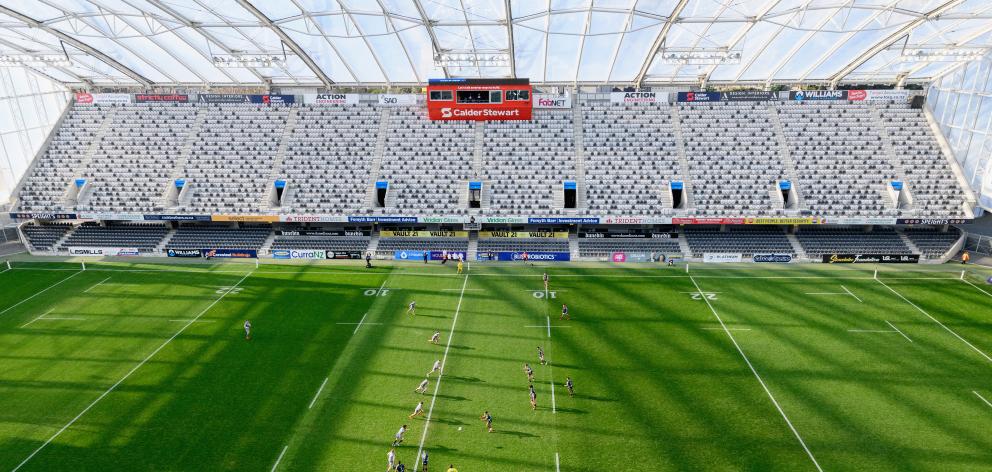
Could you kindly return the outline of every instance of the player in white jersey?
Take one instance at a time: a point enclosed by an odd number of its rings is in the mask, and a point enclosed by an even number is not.
[[[416,406],[414,412],[410,415],[407,418],[412,419],[418,416],[422,416],[424,414],[423,407],[423,401],[420,401]]]
[[[546,291],[549,289],[549,277],[547,273],[544,273],[543,276],[544,287]]]
[[[439,339],[441,334],[440,331],[435,331],[431,338],[429,340],[430,343],[435,344],[439,344]]]
[[[244,323],[245,337],[246,340],[250,339],[251,322],[247,319]]]
[[[407,314],[410,314],[411,316],[415,316],[416,305],[416,301],[411,301],[408,308]]]
[[[427,378],[428,377],[433,373],[442,371],[441,370],[441,360],[436,360],[432,367],[431,372],[430,370],[427,374]]]
[[[546,364],[544,353],[543,349],[539,346],[537,348],[539,359],[540,364],[542,365]]]
[[[387,468],[386,472],[389,472],[395,470],[396,460],[394,449],[391,448],[387,454]]]
[[[415,390],[416,393],[420,393],[422,394],[426,392],[427,391],[429,382],[428,379],[424,379]]]
[[[402,425],[401,427],[396,434],[394,439],[393,446],[397,446],[403,442],[405,433],[407,429],[407,425]]]
[[[526,373],[529,382],[533,382],[534,374],[533,375],[533,370],[529,365],[528,363],[525,363],[523,368],[525,373]]]

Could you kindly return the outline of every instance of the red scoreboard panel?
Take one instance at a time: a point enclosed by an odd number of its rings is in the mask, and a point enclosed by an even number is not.
[[[532,115],[532,87],[527,79],[430,79],[427,89],[427,104],[430,120],[466,120],[479,121],[502,120],[530,120]]]

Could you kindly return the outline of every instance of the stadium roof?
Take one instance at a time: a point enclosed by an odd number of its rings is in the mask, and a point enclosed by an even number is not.
[[[0,55],[68,55],[69,62],[26,63],[34,71],[69,85],[202,86],[206,85],[395,86],[422,84],[432,77],[528,77],[535,83],[568,85],[617,84],[659,85],[728,84],[926,82],[960,66],[960,55],[981,54],[992,45],[992,0],[333,0],[0,0]]]

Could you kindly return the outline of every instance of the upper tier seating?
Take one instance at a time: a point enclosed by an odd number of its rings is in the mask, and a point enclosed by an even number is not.
[[[43,225],[32,222],[22,227],[23,232],[33,250],[44,251],[51,250],[53,245],[68,232],[73,229],[73,225],[69,223],[65,223],[45,224]]]
[[[183,172],[192,193],[191,200],[180,208],[191,213],[259,213],[261,204],[265,196],[276,152],[280,144],[291,107],[282,105],[226,104],[211,104],[206,106],[206,114],[200,129],[196,134],[191,153]]]
[[[377,249],[377,255],[384,256],[390,256],[396,251],[435,251],[466,252],[468,248],[468,239],[464,238],[423,238],[394,237],[380,239]]]
[[[325,250],[347,252],[365,252],[369,244],[370,236],[308,236],[304,235],[290,236],[280,235],[275,237],[271,247],[272,250],[283,249],[308,249]]]
[[[92,158],[82,171],[82,177],[87,179],[93,188],[92,194],[86,202],[76,205],[79,211],[119,211],[152,212],[163,208],[163,197],[175,167],[178,147],[189,138],[198,108],[191,104],[165,104],[151,103],[117,108],[110,127],[99,144]]]
[[[104,226],[94,223],[84,223],[75,229],[69,237],[60,245],[59,249],[65,249],[71,246],[136,248],[141,252],[152,252],[167,234],[168,228],[161,224],[115,224]]]
[[[421,106],[390,109],[389,132],[386,137],[379,179],[388,181],[390,194],[395,198],[394,206],[388,199],[385,211],[403,213],[418,212],[448,214],[467,213],[467,202],[459,203],[459,196],[467,193],[467,180],[475,175],[473,168],[473,157],[475,141],[474,121],[455,121],[433,122],[429,120],[425,109]]]
[[[616,238],[578,238],[579,252],[580,257],[609,257],[615,252],[630,252],[653,253],[657,255],[668,255],[682,253],[677,239],[653,238],[634,239]]]
[[[796,236],[807,255],[812,258],[818,258],[825,254],[889,254],[893,255],[912,254],[912,250],[907,246],[896,232],[892,228],[875,227],[873,231],[867,232],[860,228],[836,227],[804,226],[797,231]]]
[[[293,132],[288,143],[281,173],[288,181],[287,195],[284,199],[293,212],[351,214],[360,213],[367,206],[366,193],[369,182],[369,174],[379,129],[379,109],[368,103],[340,106],[301,105]]]
[[[483,173],[490,189],[490,198],[487,213],[496,214],[562,214],[563,197],[556,202],[555,194],[561,195],[563,182],[567,180],[574,180],[576,175],[574,153],[572,110],[534,109],[532,121],[504,121],[486,122],[483,149],[484,160]]]
[[[699,215],[710,216],[729,212],[743,216],[782,215],[784,211],[780,199],[777,206],[771,195],[778,190],[777,181],[787,179],[769,111],[765,103],[751,102],[716,102],[718,103],[679,104],[679,111],[692,184],[692,205]]]
[[[845,216],[898,216],[899,212],[883,195],[886,186],[896,178],[896,172],[885,155],[878,130],[873,125],[873,118],[868,103],[842,103],[827,101],[809,101],[805,102],[784,102],[779,104],[779,112],[789,150],[796,167],[798,189],[802,196],[804,205],[816,215]]]
[[[684,231],[684,235],[692,251],[693,257],[703,257],[705,253],[738,253],[748,256],[756,254],[794,254],[794,249],[782,228],[771,226],[727,226],[725,231],[720,231],[720,227],[700,226],[702,227],[687,226]]]
[[[666,104],[648,105],[616,105],[603,101],[583,100],[583,142],[586,186],[585,203],[590,211],[608,214],[629,214],[649,216],[672,214],[673,210],[658,204],[664,192],[668,192],[667,182],[684,180],[677,153],[670,106]]]
[[[165,246],[169,249],[210,249],[214,248],[237,249],[259,249],[264,243],[272,231],[271,227],[265,226],[254,227],[250,226],[240,228],[207,226],[181,226]]]
[[[385,108],[368,101],[342,106],[263,104],[137,104],[110,106],[77,105],[71,108],[17,191],[14,212],[73,212],[362,215],[373,213],[431,216],[478,212],[485,216],[539,216],[582,215],[724,217],[812,215],[829,218],[970,218],[973,199],[960,182],[921,111],[901,102],[792,101],[622,105],[607,102],[603,94],[579,94],[573,102],[578,109],[535,109],[531,121],[441,122],[427,120],[423,105]],[[775,183],[786,178],[794,181],[799,207],[784,210]],[[578,209],[563,210],[562,181],[578,180]],[[468,209],[466,181],[484,180],[481,210]],[[668,184],[682,180],[687,190],[687,208],[672,209]],[[390,181],[385,208],[373,208],[371,185],[377,179]],[[903,180],[912,199],[896,205],[888,189],[895,180]],[[274,179],[288,180],[281,207],[269,203]],[[177,203],[170,191],[171,178],[186,178],[186,186]],[[75,177],[88,180],[77,200],[71,190]]]

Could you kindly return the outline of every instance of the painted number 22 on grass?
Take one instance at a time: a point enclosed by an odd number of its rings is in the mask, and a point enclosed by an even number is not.
[[[706,300],[717,300],[717,293],[701,293],[695,292],[697,293],[691,293],[691,300],[702,300],[705,294]]]

